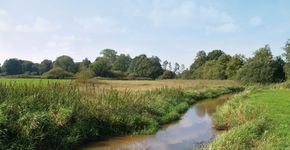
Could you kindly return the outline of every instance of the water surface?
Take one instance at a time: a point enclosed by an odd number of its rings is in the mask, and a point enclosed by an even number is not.
[[[199,147],[210,141],[214,138],[217,133],[213,126],[211,117],[213,112],[215,112],[217,106],[223,104],[231,95],[226,95],[215,99],[211,99],[202,101],[191,107],[184,115],[179,121],[170,124],[165,126],[153,135],[131,135],[125,136],[115,137],[99,142],[87,145],[82,149],[87,150],[128,150],[126,149],[141,150],[145,149],[154,150],[185,150],[194,149]]]

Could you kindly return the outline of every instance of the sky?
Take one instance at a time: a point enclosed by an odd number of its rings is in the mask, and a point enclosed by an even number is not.
[[[167,60],[184,64],[188,67],[193,61],[197,52],[201,50],[208,52],[214,49],[220,49],[231,55],[236,54],[243,54],[250,58],[256,49],[263,47],[266,43],[270,45],[272,52],[275,56],[283,54],[282,48],[290,35],[290,0],[80,0],[0,0],[0,63],[9,58],[17,58],[36,62],[40,62],[44,59],[49,59],[54,60],[61,55],[69,55],[76,61],[80,61],[86,57],[93,61],[96,57],[100,56],[100,51],[106,48],[114,49],[121,53],[128,53],[133,57],[142,54],[147,54],[147,56],[157,56],[163,60]]]

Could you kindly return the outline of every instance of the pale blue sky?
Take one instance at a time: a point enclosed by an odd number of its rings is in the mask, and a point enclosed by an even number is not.
[[[0,63],[8,58],[15,57],[39,62],[46,58],[54,60],[57,56],[64,55],[68,55],[79,61],[86,57],[93,60],[97,57],[102,49],[111,48],[123,53],[129,53],[132,57],[144,53],[149,56],[153,55],[158,56],[163,60],[182,63],[187,66],[191,64],[197,51],[202,50],[209,51],[213,49],[221,49],[230,54],[241,53],[250,56],[257,49],[269,43],[274,55],[280,55],[282,52],[281,48],[290,36],[290,0],[83,0],[79,1],[75,0],[0,0]]]

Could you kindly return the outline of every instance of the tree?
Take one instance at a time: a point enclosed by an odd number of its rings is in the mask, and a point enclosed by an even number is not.
[[[204,64],[205,64],[205,63],[207,60],[207,56],[205,51],[199,51],[198,53],[197,51],[196,57],[193,64],[190,66],[190,70],[193,71],[194,71],[200,67]]]
[[[2,67],[3,71],[8,75],[15,75],[24,73],[22,71],[22,66],[21,61],[15,58],[11,59],[9,59],[5,61]]]
[[[22,68],[22,72],[28,75],[35,74],[33,75],[37,75],[39,71],[38,66],[38,64],[34,64],[33,62],[24,60],[20,60],[21,62]]]
[[[270,47],[267,44],[265,47],[261,48],[254,53],[254,57],[249,59],[238,72],[238,80],[239,80],[245,83],[269,83],[274,81],[275,66],[275,62],[274,62]]]
[[[238,71],[244,64],[245,60],[244,56],[240,55],[234,55],[230,60],[227,65],[226,70],[226,74],[229,80],[230,79],[235,79]]]
[[[167,60],[165,60],[162,65],[163,70],[167,70],[167,67],[169,63]]]
[[[284,55],[286,58],[286,62],[289,63],[290,63],[290,39],[285,43],[285,47],[284,45],[283,50],[285,51]]]
[[[53,65],[52,61],[47,59],[46,59],[42,61],[39,66],[39,74],[43,74],[43,73],[47,72],[52,69]]]
[[[76,79],[82,80],[86,80],[94,77],[95,74],[94,73],[91,69],[92,68],[82,68],[79,73],[77,73],[76,77],[78,78]]]
[[[164,71],[162,75],[161,74],[160,79],[171,79],[175,78],[176,74],[174,72],[167,70],[165,71]]]
[[[284,55],[286,59],[286,62],[284,66],[284,70],[286,75],[286,77],[289,81],[290,77],[290,38],[285,44],[284,48],[282,49],[285,51]]]
[[[86,68],[90,68],[89,67],[91,63],[91,61],[87,58],[85,58],[82,62],[82,66]]]
[[[105,49],[101,51],[100,54],[104,56],[103,57],[109,60],[111,66],[112,65],[115,63],[115,62],[117,58],[117,52],[115,50],[111,49]]]
[[[172,65],[170,61],[168,64],[168,70],[171,71],[172,71]]]
[[[173,72],[176,74],[180,69],[180,65],[176,62],[174,67]]]
[[[285,61],[279,56],[275,58],[274,61],[274,69],[275,67],[274,76],[274,82],[282,82],[286,79],[285,74],[284,68],[283,68],[285,65]]]
[[[183,73],[181,72],[185,71],[185,65],[183,64],[181,64],[181,67],[180,72]]]
[[[160,62],[160,59],[157,57],[155,57],[147,58],[147,56],[143,54],[144,55],[140,55],[134,58],[131,63],[129,69],[129,73],[133,74],[138,77],[148,77],[154,79],[155,79],[160,76],[163,72]]]
[[[221,50],[214,50],[210,52],[209,52],[207,57],[209,61],[210,60],[216,60],[221,56],[224,54],[226,54]]]
[[[94,73],[96,75],[94,76],[106,77],[110,77],[111,75],[111,69],[112,67],[110,61],[107,59],[102,57],[98,57],[91,65],[90,67]]]
[[[63,56],[58,57],[53,64],[53,67],[57,67],[61,68],[66,71],[74,73],[77,71],[77,67],[74,62],[72,58],[68,56],[63,55]]]
[[[226,79],[225,68],[225,66],[217,60],[212,60],[214,61],[208,61],[200,68],[198,73],[199,77],[199,78],[204,79],[221,80],[222,80]]]
[[[131,58],[129,55],[121,54],[117,57],[117,58],[113,66],[113,70],[115,70],[123,72],[127,72],[130,65],[132,59]]]

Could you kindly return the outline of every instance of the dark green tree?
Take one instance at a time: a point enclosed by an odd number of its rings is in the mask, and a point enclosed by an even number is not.
[[[221,56],[224,54],[226,54],[221,50],[214,50],[210,52],[209,52],[207,57],[209,61],[210,60],[216,60]]]
[[[226,74],[229,80],[230,79],[235,79],[238,71],[244,64],[245,60],[245,57],[241,55],[234,55],[230,60],[227,65],[226,70]]]
[[[117,58],[115,62],[114,61],[113,70],[124,72],[127,72],[130,65],[132,59],[131,58],[129,55],[121,54],[117,57]]]
[[[274,82],[275,64],[271,51],[270,47],[267,44],[265,47],[261,48],[254,53],[254,57],[249,59],[245,64],[238,72],[238,79],[243,82],[246,83],[267,83]]]
[[[281,82],[285,81],[286,77],[285,76],[284,65],[285,67],[285,61],[279,56],[275,58],[274,61],[274,66],[275,70],[274,75],[274,82]]]
[[[5,61],[2,67],[3,71],[4,72],[8,75],[15,75],[24,73],[22,71],[22,65],[21,61],[15,58],[11,59],[9,59]]]
[[[117,52],[115,50],[111,49],[105,49],[101,51],[100,54],[105,58],[109,60],[111,66],[112,64],[112,67],[117,58]]]
[[[43,73],[47,72],[52,69],[53,65],[52,61],[47,59],[46,59],[42,61],[39,66],[39,74],[43,74]]]
[[[111,68],[112,68],[111,64],[109,60],[103,57],[98,57],[91,65],[90,67],[94,73],[96,75],[94,76],[106,77],[110,77],[112,73],[111,72]]]
[[[193,64],[190,66],[190,70],[193,71],[194,71],[200,67],[204,64],[205,64],[205,63],[207,60],[207,56],[205,51],[199,51],[196,55],[196,57]]]
[[[160,79],[174,79],[176,75],[174,72],[167,70],[165,71],[164,71],[162,75],[161,74]]]
[[[63,56],[58,57],[54,62],[53,65],[53,67],[57,67],[61,68],[66,71],[69,72],[75,73],[77,72],[77,68],[76,64],[75,64],[73,59],[71,57],[63,55]]]
[[[138,77],[146,77],[150,78],[155,79],[160,76],[163,72],[160,62],[160,60],[158,57],[154,57],[148,58],[146,55],[142,54],[144,55],[140,55],[134,58],[131,63],[129,69],[129,73],[133,74]]]
[[[37,75],[39,71],[39,69],[38,64],[34,64],[33,62],[25,60],[21,60],[22,68],[22,72],[29,75],[34,74],[32,75]]]

